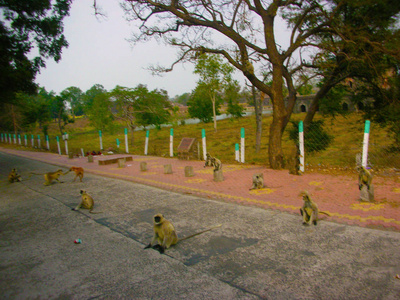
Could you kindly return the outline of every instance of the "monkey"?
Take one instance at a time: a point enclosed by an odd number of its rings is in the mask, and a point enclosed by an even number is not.
[[[74,208],[71,209],[77,212],[80,208],[89,209],[89,213],[94,213],[92,214],[101,213],[103,212],[93,212],[94,206],[94,201],[92,197],[84,190],[80,190],[81,198],[81,202]]]
[[[259,174],[254,174],[252,178],[253,184],[251,188],[248,190],[257,189],[262,189],[264,186],[264,182],[263,173],[257,173]]]
[[[212,162],[212,157],[208,152],[206,155],[206,158],[204,167],[210,166],[214,166],[210,163]]]
[[[366,201],[371,202],[369,201],[374,201],[374,189],[372,184],[372,180],[373,176],[369,170],[368,170],[363,166],[359,166],[355,169],[359,172],[358,183],[359,188],[360,192],[360,200],[362,201]]]
[[[369,190],[372,180],[373,175],[363,166],[360,166],[356,168],[359,173],[358,184],[359,182],[359,190],[361,190],[364,184],[365,185],[366,185]]]
[[[222,168],[222,164],[220,160],[214,157],[212,157],[208,152],[206,155],[206,159],[204,167],[209,166],[214,166],[214,173]]]
[[[14,167],[10,173],[9,173],[8,177],[8,181],[11,183],[15,182],[13,181],[20,182],[21,182],[22,178],[20,177],[22,176],[17,173],[17,169],[15,168]]]
[[[215,172],[222,169],[222,164],[220,160],[216,158],[212,158],[212,163],[214,167],[214,170],[213,171]]]
[[[303,218],[303,225],[310,225],[312,224],[317,225],[318,218],[318,214],[321,213],[330,216],[330,214],[326,212],[320,211],[319,210],[317,205],[310,197],[307,191],[302,191],[299,196],[303,197],[304,204],[303,205],[301,209],[300,207],[300,212]]]
[[[74,171],[75,173],[75,177],[73,181],[74,183],[76,179],[78,176],[80,180],[81,183],[82,181],[82,179],[84,175],[84,169],[81,167],[71,167],[69,171],[66,173],[64,174],[70,173],[68,172]]]
[[[169,220],[165,219],[162,214],[157,214],[153,217],[154,223],[154,235],[152,240],[144,249],[152,248],[158,250],[162,254],[171,246],[176,244],[181,241],[186,240],[195,236],[206,232],[216,228],[222,226],[222,224],[217,225],[208,229],[201,231],[183,238],[179,239],[176,233],[175,229],[173,225]],[[158,242],[158,244],[155,243]]]
[[[45,182],[44,185],[47,186],[51,185],[53,181],[54,180],[55,180],[60,183],[64,183],[58,179],[61,175],[64,175],[68,173],[63,173],[62,169],[58,169],[58,170],[54,172],[42,173],[41,174],[32,172],[29,174],[40,175],[44,175]]]

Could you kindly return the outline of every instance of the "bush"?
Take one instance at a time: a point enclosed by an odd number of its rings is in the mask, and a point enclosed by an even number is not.
[[[327,149],[333,140],[333,136],[329,135],[323,128],[324,120],[317,120],[311,122],[309,127],[304,134],[304,147],[306,153],[319,152]],[[291,121],[293,127],[289,131],[289,135],[290,139],[298,143],[298,131],[299,133],[298,123]]]

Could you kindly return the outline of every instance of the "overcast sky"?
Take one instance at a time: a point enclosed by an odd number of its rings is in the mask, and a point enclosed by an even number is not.
[[[109,91],[117,85],[129,87],[135,87],[139,84],[146,84],[150,90],[158,88],[167,90],[170,97],[193,91],[199,76],[193,74],[193,64],[178,64],[173,72],[167,73],[163,76],[152,76],[150,71],[144,69],[152,65],[162,64],[167,67],[176,57],[177,49],[152,42],[140,44],[134,47],[127,41],[132,31],[129,24],[124,18],[124,14],[118,0],[97,1],[99,5],[107,15],[107,19],[94,17],[93,0],[75,0],[72,4],[69,17],[64,18],[64,33],[70,46],[63,50],[61,62],[57,63],[52,60],[48,60],[46,66],[36,78],[36,82],[48,91],[52,90],[58,93],[70,86],[77,86],[84,92],[95,84],[101,84]]]
[[[145,84],[150,90],[157,89],[165,89],[171,98],[177,95],[192,91],[195,87],[198,76],[193,74],[193,64],[175,65],[174,71],[167,73],[163,76],[153,76],[147,67],[158,64],[169,67],[177,56],[177,48],[167,47],[154,41],[140,44],[133,46],[128,41],[132,31],[129,23],[125,20],[123,11],[119,4],[120,0],[97,0],[98,4],[107,15],[106,19],[94,17],[93,0],[75,0],[72,4],[69,17],[64,18],[64,33],[70,46],[63,50],[61,62],[57,63],[52,60],[47,60],[47,67],[41,70],[41,73],[37,75],[36,82],[48,91],[53,90],[58,94],[67,87],[74,86],[78,87],[84,92],[96,84],[101,84],[109,91],[117,85],[134,88],[139,84]],[[243,84],[243,75],[239,74],[235,77]]]

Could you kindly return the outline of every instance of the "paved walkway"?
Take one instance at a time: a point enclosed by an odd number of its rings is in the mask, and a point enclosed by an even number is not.
[[[127,155],[103,155],[94,157],[94,162],[90,163],[86,157],[69,159],[66,155],[61,155],[45,152],[33,152],[0,147],[0,151],[68,168],[72,166],[83,167],[86,172],[99,175],[112,177],[144,184],[178,192],[245,205],[253,205],[267,209],[275,209],[299,215],[299,209],[302,204],[302,199],[298,193],[303,190],[308,190],[314,200],[318,203],[320,210],[328,212],[331,216],[327,217],[322,215],[319,217],[330,221],[373,228],[400,231],[400,190],[399,177],[391,178],[375,177],[373,181],[375,192],[375,203],[365,203],[358,201],[359,195],[357,175],[348,176],[319,174],[315,173],[299,176],[289,175],[287,170],[273,170],[258,166],[242,164],[223,165],[224,182],[215,182],[213,178],[213,171],[211,167],[204,168],[204,163],[200,161],[184,160],[149,156]],[[119,169],[118,164],[99,165],[98,161],[104,159],[131,156],[133,161],[127,161],[125,167]],[[263,173],[266,187],[259,190],[249,190],[252,184],[252,176],[256,173]],[[184,168],[192,165],[194,172],[194,177],[185,177]],[[164,175],[164,168],[166,164],[171,164],[173,173]],[[147,162],[147,171],[140,171],[140,162]],[[18,171],[24,175],[23,169]]]

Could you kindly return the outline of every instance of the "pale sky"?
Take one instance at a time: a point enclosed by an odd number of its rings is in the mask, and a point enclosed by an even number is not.
[[[120,0],[98,0],[97,3],[107,15],[106,19],[94,17],[93,0],[75,0],[72,4],[69,16],[64,19],[64,33],[70,46],[63,50],[61,62],[57,63],[52,60],[47,60],[47,67],[42,69],[35,79],[37,83],[48,91],[52,90],[58,94],[63,90],[71,86],[77,86],[84,92],[96,84],[101,84],[109,91],[117,85],[134,88],[139,84],[146,84],[150,91],[157,88],[166,90],[170,98],[191,91],[195,88],[198,76],[193,74],[194,65],[188,63],[176,65],[173,71],[161,76],[153,76],[147,68],[151,65],[160,65],[168,67],[176,59],[178,49],[159,44],[153,41],[132,46],[128,41],[132,32],[130,25],[124,18],[124,13],[119,4]],[[235,77],[244,85],[244,76],[239,74]]]

